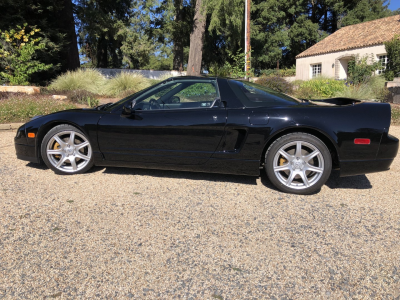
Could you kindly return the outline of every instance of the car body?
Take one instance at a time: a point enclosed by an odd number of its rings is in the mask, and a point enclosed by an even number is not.
[[[42,141],[52,128],[64,123],[78,129],[82,138],[90,143],[90,161],[94,165],[221,173],[242,175],[259,176],[260,170],[266,167],[266,157],[274,142],[291,134],[287,142],[297,133],[315,140],[303,140],[310,154],[319,139],[329,152],[329,158],[320,156],[320,165],[330,159],[331,166],[325,167],[340,169],[340,176],[349,176],[388,170],[397,153],[399,145],[398,139],[390,135],[391,109],[389,104],[359,101],[345,98],[339,98],[316,101],[299,100],[249,82],[222,78],[202,77],[178,77],[171,78],[110,105],[104,105],[97,108],[67,110],[35,118],[19,128],[15,140],[16,155],[19,159],[40,163],[46,154]],[[276,157],[277,167],[286,165],[290,161],[290,168],[298,171],[308,163],[301,160],[293,149],[293,155]],[[316,189],[286,189],[285,191],[299,193],[310,193]],[[48,149],[58,149],[59,145],[53,140]],[[72,165],[69,173],[73,173]],[[63,165],[68,166],[67,160]]]

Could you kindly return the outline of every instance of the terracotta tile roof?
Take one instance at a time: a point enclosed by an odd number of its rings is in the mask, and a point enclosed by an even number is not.
[[[350,49],[382,44],[386,41],[391,40],[395,34],[400,34],[400,15],[393,16],[344,27],[338,30],[324,39],[298,55],[296,58],[311,56],[321,54],[339,51]]]

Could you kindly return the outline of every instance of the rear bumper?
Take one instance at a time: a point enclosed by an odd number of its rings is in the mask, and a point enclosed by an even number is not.
[[[340,176],[343,177],[349,176],[360,175],[378,172],[390,170],[390,166],[394,159],[383,159],[381,160],[374,160],[352,161],[342,161],[340,164]]]
[[[399,140],[395,137],[389,134],[385,133],[382,137],[381,142],[377,156],[376,160],[360,160],[344,161],[340,161],[340,176],[343,177],[348,176],[359,175],[378,172],[385,171],[389,170],[392,163],[398,152],[399,146]]]

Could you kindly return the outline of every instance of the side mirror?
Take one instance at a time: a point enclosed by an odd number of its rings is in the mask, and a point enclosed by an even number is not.
[[[180,98],[177,96],[173,96],[172,98],[171,96],[169,103],[180,103]]]
[[[133,101],[124,105],[122,111],[121,116],[124,117],[129,117],[133,115],[134,113],[134,107],[136,104],[136,100],[133,100]]]

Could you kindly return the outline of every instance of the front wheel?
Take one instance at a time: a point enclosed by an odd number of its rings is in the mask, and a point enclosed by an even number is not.
[[[319,190],[329,177],[332,169],[332,160],[329,150],[323,142],[314,136],[309,134],[299,132],[285,135],[277,139],[269,148],[266,153],[265,160],[265,168],[269,179],[276,187],[282,191],[295,194],[310,194]]]
[[[69,175],[83,173],[90,169],[93,165],[93,156],[91,144],[85,134],[75,127],[67,124],[62,124],[51,129],[45,136],[42,142],[41,151],[42,158],[46,165],[56,173]]]

